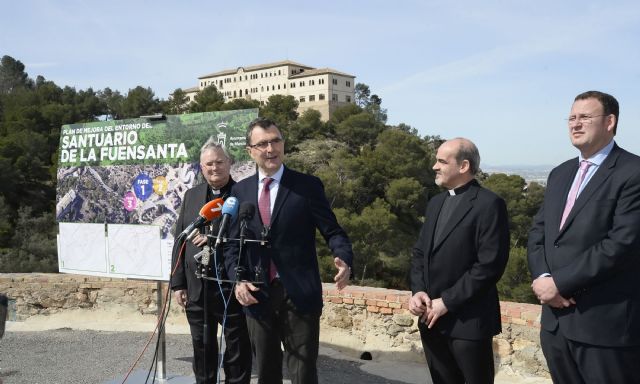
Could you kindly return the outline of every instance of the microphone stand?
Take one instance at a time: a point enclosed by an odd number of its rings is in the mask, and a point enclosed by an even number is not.
[[[248,272],[242,266],[243,255],[246,258],[244,246],[243,245],[247,243],[257,243],[263,246],[268,246],[268,240],[264,239],[229,238],[228,238],[224,238],[223,242],[232,241],[239,242],[239,254],[238,263],[236,267],[236,280],[212,277],[204,277],[202,278],[222,283],[230,283],[234,284],[240,282],[247,282],[255,285],[258,284],[264,284],[262,277],[262,267],[258,264],[254,269],[255,274],[254,276],[254,280],[242,280],[238,277]],[[217,239],[217,236],[213,235],[207,235],[209,239]],[[251,260],[247,259],[247,264],[250,268],[252,267]]]
[[[203,249],[202,263],[200,265],[200,277],[202,282],[203,296],[203,308],[204,312],[203,321],[203,363],[204,375],[207,379],[209,371],[207,362],[208,360],[207,351],[210,343],[209,336],[209,314],[208,310],[209,300],[208,296],[209,288],[209,281],[208,274],[210,258],[211,240],[207,235],[207,243]]]

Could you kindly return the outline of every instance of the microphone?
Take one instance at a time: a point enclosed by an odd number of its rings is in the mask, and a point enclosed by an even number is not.
[[[241,219],[240,226],[240,234],[241,244],[244,240],[245,234],[248,220],[249,221],[254,217],[256,208],[254,204],[250,202],[246,201],[240,204],[239,213],[239,218]]]
[[[230,223],[230,219],[236,216],[238,212],[238,202],[237,198],[233,197],[229,197],[224,203],[222,207],[222,218],[220,223],[218,235],[216,240],[215,247],[217,247],[222,243],[222,239],[224,234],[227,230]]]
[[[250,220],[254,217],[256,208],[254,204],[250,202],[246,201],[240,204],[239,211],[239,218],[243,220]]]
[[[189,236],[193,230],[201,227],[208,222],[220,216],[223,209],[224,199],[218,198],[209,202],[202,207],[197,218],[182,232],[180,234],[178,237]]]

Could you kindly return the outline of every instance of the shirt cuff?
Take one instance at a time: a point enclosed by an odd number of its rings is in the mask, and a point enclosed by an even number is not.
[[[542,274],[538,276],[538,278],[545,277],[551,277],[551,274],[549,273],[542,273]]]

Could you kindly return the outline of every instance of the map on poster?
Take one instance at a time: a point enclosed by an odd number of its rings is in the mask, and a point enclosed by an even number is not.
[[[184,194],[188,189],[202,181],[199,170],[199,149],[209,137],[224,145],[236,160],[230,172],[237,181],[253,173],[254,169],[245,150],[245,130],[249,122],[257,117],[257,109],[211,112],[167,116],[159,121],[146,118],[65,125],[61,130],[57,183],[56,218],[59,223],[58,254],[60,272],[115,277],[127,277],[168,281],[173,241],[172,229],[177,219]]]

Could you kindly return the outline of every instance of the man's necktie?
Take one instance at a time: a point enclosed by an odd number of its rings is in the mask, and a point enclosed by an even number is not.
[[[562,229],[567,218],[570,212],[573,207],[579,191],[582,184],[584,180],[589,168],[593,164],[588,161],[582,160],[580,164],[579,173],[579,177],[575,181],[569,194],[563,213],[560,226],[560,229]]]
[[[260,215],[264,226],[270,226],[271,222],[271,207],[270,190],[269,186],[274,179],[266,177],[263,182],[263,189],[258,202],[258,206]],[[271,259],[270,263],[269,274],[269,280],[270,282],[277,277],[277,270],[275,265]]]

